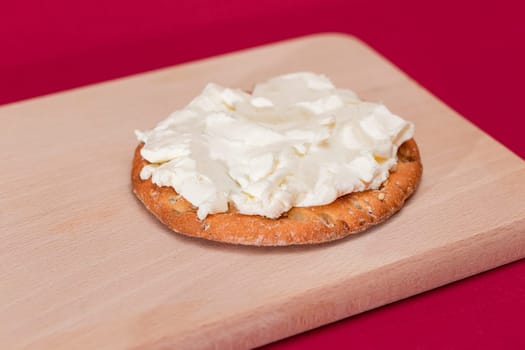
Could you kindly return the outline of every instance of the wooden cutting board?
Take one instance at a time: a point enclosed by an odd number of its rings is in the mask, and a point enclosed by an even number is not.
[[[144,74],[0,107],[2,166],[0,208],[0,342],[5,348],[74,349],[254,347],[389,303],[509,262],[525,256],[525,162],[472,125],[361,42],[351,37],[333,34],[312,36]],[[384,102],[392,111],[414,122],[424,164],[423,180],[417,193],[397,215],[387,222],[360,235],[329,244],[309,247],[258,248],[224,245],[175,235],[157,222],[131,194],[129,177],[130,163],[137,142],[132,130],[150,128],[172,111],[183,106],[210,81],[248,89],[256,82],[273,75],[296,71],[312,71],[327,74],[338,86],[352,88],[365,99]]]

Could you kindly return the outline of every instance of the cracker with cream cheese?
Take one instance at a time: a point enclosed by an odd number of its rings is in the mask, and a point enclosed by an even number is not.
[[[184,108],[173,113],[151,130],[135,132],[140,142],[133,161],[132,182],[134,192],[147,208],[165,224],[176,232],[217,241],[249,245],[271,245],[309,244],[330,241],[361,231],[386,219],[400,209],[419,183],[422,169],[418,148],[413,138],[414,125],[391,112],[383,105],[360,100],[352,90],[336,88],[327,77],[307,72],[299,72],[275,77],[254,86],[251,93],[210,84]]]

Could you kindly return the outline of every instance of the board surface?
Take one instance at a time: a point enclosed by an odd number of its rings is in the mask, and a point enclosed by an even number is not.
[[[72,349],[167,348],[254,347],[404,298],[497,266],[525,257],[525,162],[458,115],[360,41],[348,36],[326,34],[302,38],[0,107],[0,140],[3,169],[0,183],[0,343],[7,348]],[[401,211],[385,223],[356,236],[320,246],[260,248],[225,245],[176,235],[161,225],[131,194],[129,175],[132,156],[137,143],[132,130],[150,128],[174,110],[185,105],[208,81],[248,89],[256,82],[275,75],[296,71],[312,71],[328,75],[336,85],[353,89],[364,99],[383,102],[395,113],[414,122],[424,167],[423,179],[417,192]]]

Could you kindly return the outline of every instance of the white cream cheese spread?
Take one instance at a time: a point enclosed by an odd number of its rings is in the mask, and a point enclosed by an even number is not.
[[[241,213],[276,218],[293,207],[313,206],[327,204],[348,193],[378,188],[387,178],[391,167],[395,165],[398,146],[413,136],[414,125],[393,114],[384,105],[362,101],[350,90],[336,88],[327,77],[310,73],[294,73],[275,77],[255,86],[251,94],[237,89],[226,88],[216,84],[210,84],[184,108],[173,113],[151,130],[143,132],[136,131],[138,139],[144,143],[141,153],[142,157],[151,163],[143,168],[140,175],[143,180],[150,179],[158,186],[170,186],[198,209],[198,218],[203,219],[209,214],[227,212],[229,202]]]

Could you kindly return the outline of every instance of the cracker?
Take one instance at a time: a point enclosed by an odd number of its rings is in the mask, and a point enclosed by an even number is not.
[[[275,246],[322,243],[339,239],[362,231],[387,219],[399,210],[416,189],[422,176],[422,166],[419,152],[416,142],[412,139],[402,144],[398,151],[398,163],[390,172],[389,178],[383,183],[379,189],[353,193],[340,197],[330,204],[310,207],[294,207],[279,218],[272,219],[256,215],[246,215],[238,213],[232,206],[226,213],[210,214],[203,220],[198,219],[195,207],[181,196],[171,187],[158,187],[150,179],[144,180],[140,179],[140,170],[149,163],[140,155],[142,143],[137,146],[134,157],[131,178],[133,191],[138,198],[161,222],[174,231],[182,234],[226,243],[261,246]]]

